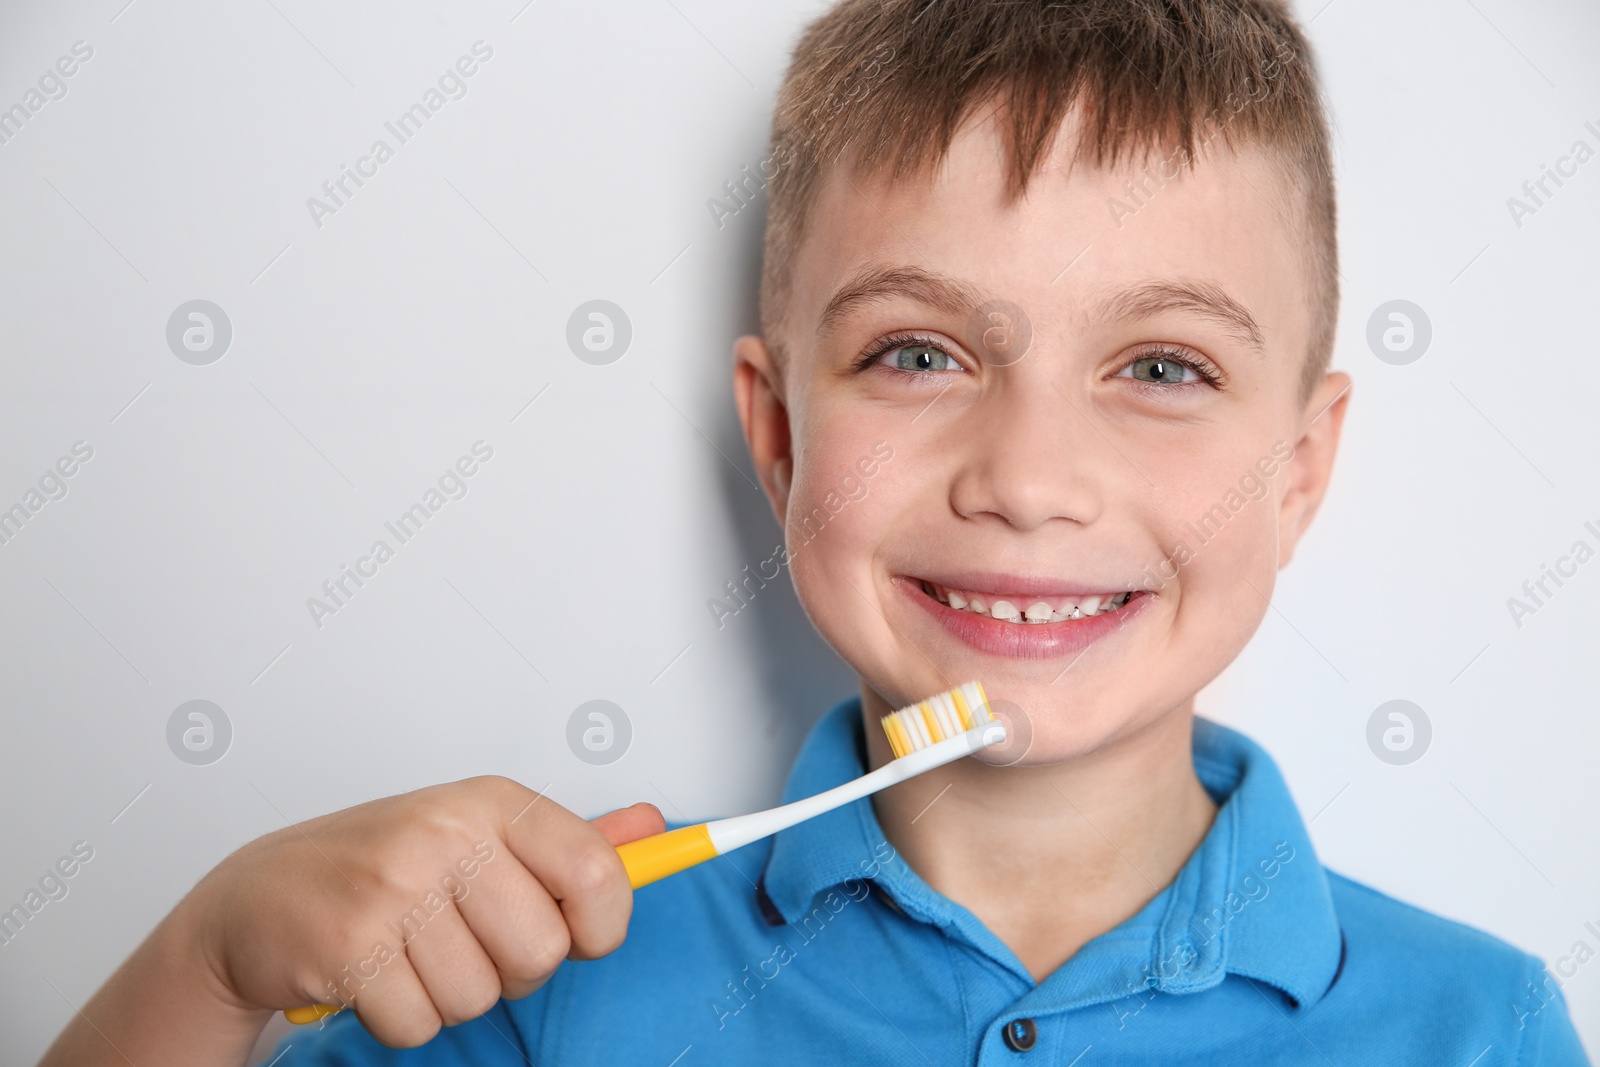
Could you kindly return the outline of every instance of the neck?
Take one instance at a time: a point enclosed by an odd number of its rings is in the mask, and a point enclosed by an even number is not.
[[[1083,755],[1046,765],[997,767],[972,759],[962,759],[875,794],[871,801],[889,843],[932,888],[971,911],[1014,952],[1036,981],[1053,972],[1087,942],[1136,914],[1174,878],[1208,831],[1217,809],[1194,773],[1192,749],[1192,700],[1135,731]],[[894,758],[876,722],[891,710],[872,690],[863,687],[863,712],[870,770]]]

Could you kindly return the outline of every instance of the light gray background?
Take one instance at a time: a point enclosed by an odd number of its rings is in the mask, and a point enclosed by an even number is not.
[[[10,507],[79,439],[95,455],[0,553],[2,905],[10,906],[80,838],[96,855],[0,954],[0,1061],[26,1064],[192,883],[237,845],[291,821],[426,784],[487,772],[512,776],[586,815],[646,798],[675,818],[729,814],[773,801],[804,729],[853,682],[810,630],[790,591],[774,585],[719,633],[705,602],[780,539],[744,458],[728,386],[731,339],[753,326],[761,214],[744,210],[719,231],[705,202],[764,153],[768,114],[795,33],[820,4],[682,0],[316,4],[303,0],[102,0],[0,6],[0,107],[10,106],[79,39],[95,54],[0,152],[0,507]],[[1505,0],[1318,0],[1306,6],[1337,128],[1345,296],[1336,363],[1356,376],[1342,456],[1328,502],[1249,651],[1202,698],[1202,711],[1251,733],[1280,760],[1328,865],[1555,961],[1600,923],[1596,699],[1600,562],[1592,562],[1518,629],[1505,602],[1600,519],[1593,427],[1600,160],[1591,161],[1519,229],[1505,201],[1600,123],[1599,14],[1591,4]],[[337,615],[315,628],[305,603],[480,438],[495,456]],[[494,58],[320,230],[305,204],[481,38]],[[630,351],[609,367],[581,363],[563,340],[572,309],[597,297],[619,303],[634,326]],[[235,337],[220,362],[193,367],[167,350],[164,326],[177,305],[200,297],[226,309]],[[1389,299],[1414,300],[1433,322],[1432,348],[1407,367],[1381,363],[1365,345],[1368,315]],[[165,742],[168,716],[192,698],[217,702],[233,724],[231,750],[209,767],[181,763]],[[565,743],[571,710],[600,697],[626,709],[633,747],[608,767],[580,763]],[[1366,747],[1369,714],[1395,697],[1423,706],[1435,733],[1423,760],[1391,767]],[[1587,964],[1564,985],[1585,1042],[1600,1050],[1600,964]]]

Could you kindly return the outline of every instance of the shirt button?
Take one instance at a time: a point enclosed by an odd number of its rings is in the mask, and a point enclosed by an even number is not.
[[[1019,1018],[1008,1023],[1003,1030],[1003,1039],[1009,1048],[1017,1052],[1026,1052],[1035,1047],[1037,1040],[1037,1031],[1034,1021],[1030,1018]]]

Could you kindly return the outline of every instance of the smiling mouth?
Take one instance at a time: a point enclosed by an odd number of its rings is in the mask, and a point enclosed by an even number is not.
[[[922,592],[950,608],[1017,625],[1041,625],[1089,618],[1114,613],[1123,608],[1136,595],[1136,591],[1122,590],[1082,596],[1041,596],[958,589],[919,579]]]

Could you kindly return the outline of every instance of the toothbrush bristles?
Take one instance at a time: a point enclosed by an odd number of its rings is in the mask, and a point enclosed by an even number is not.
[[[895,757],[899,758],[994,720],[982,683],[972,681],[886,715],[881,721]]]

